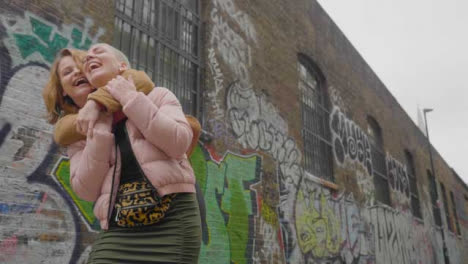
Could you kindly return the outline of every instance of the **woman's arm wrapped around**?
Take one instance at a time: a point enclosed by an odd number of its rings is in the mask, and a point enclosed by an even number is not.
[[[95,125],[93,137],[80,141],[68,146],[67,151],[70,158],[70,181],[73,191],[81,198],[88,201],[95,201],[100,195],[103,182],[109,169],[115,161],[112,160],[112,152],[114,145],[114,136],[111,132],[112,116],[101,114]]]
[[[182,158],[191,144],[193,133],[191,128],[183,112],[181,105],[176,97],[172,92],[165,88],[159,87],[155,89],[148,95],[136,91],[135,87],[131,78],[127,79],[119,76],[108,83],[107,89],[112,96],[122,104],[124,113],[143,135],[147,141],[163,151],[170,157],[176,159]]]

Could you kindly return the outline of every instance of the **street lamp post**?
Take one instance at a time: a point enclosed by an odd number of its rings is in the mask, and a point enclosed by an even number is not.
[[[427,122],[426,113],[433,111],[433,109],[428,108],[424,108],[423,110],[425,127],[428,146],[428,148],[430,159],[430,163],[433,177],[436,178],[434,166],[433,161],[432,150],[430,141],[429,137],[428,126]],[[441,226],[441,231],[443,242],[443,251],[445,263],[448,264],[450,263],[445,239],[445,233],[443,229],[443,226]],[[438,194],[435,180],[434,183],[435,193],[437,200],[438,198]],[[439,213],[438,217],[440,218],[440,207],[438,213]],[[435,213],[434,215],[433,213],[434,217],[436,217]]]

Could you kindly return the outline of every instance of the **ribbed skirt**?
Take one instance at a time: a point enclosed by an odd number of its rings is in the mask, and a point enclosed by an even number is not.
[[[105,263],[130,263],[134,264],[141,263],[197,263],[199,254],[201,239],[201,223],[198,204],[195,193],[179,193],[172,202],[171,207],[162,220],[153,226],[140,228],[111,228],[106,231],[101,231],[97,239],[94,243],[88,259],[88,263],[96,264]]]

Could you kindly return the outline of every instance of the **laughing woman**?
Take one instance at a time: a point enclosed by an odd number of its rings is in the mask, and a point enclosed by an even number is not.
[[[87,263],[197,263],[201,240],[201,228],[199,211],[194,188],[195,180],[193,170],[189,163],[186,153],[192,143],[193,130],[184,115],[180,104],[174,94],[165,88],[157,87],[147,95],[137,91],[133,82],[120,76],[129,67],[125,60],[121,59],[121,54],[109,45],[98,44],[90,48],[83,67],[80,64],[83,58],[80,52],[66,50],[61,52],[52,67],[50,80],[44,92],[44,96],[49,114],[49,121],[54,123],[62,113],[76,112],[85,105],[88,94],[103,83],[108,83],[105,89],[122,107],[122,111],[113,115],[102,112],[93,127],[92,136],[69,145],[67,151],[70,157],[70,182],[75,193],[82,199],[94,202],[94,214],[99,221],[102,230],[94,244]]]

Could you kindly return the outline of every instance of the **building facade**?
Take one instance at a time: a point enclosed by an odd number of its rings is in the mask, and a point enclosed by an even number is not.
[[[93,43],[108,42],[126,53],[133,67],[146,71],[157,85],[169,87],[179,98],[185,111],[198,117],[204,131],[191,160],[203,198],[200,202],[202,210],[203,235],[199,263],[468,263],[468,198],[468,187],[432,147],[429,155],[428,141],[348,40],[316,1],[179,0],[57,1],[2,0],[0,11],[0,263],[84,263],[100,228],[92,212],[93,204],[80,200],[71,190],[69,182],[69,163],[64,150],[57,147],[52,140],[53,127],[46,123],[41,91],[49,75],[49,69],[57,51],[65,47],[86,49]]]

